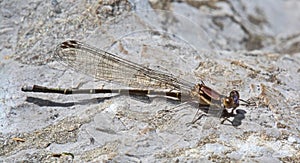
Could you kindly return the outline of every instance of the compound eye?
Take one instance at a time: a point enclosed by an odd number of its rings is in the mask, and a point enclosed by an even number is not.
[[[235,106],[234,102],[233,104],[233,99],[230,97],[224,97],[223,100],[223,106],[226,108],[231,108]]]
[[[225,101],[226,103],[230,103],[232,101],[228,98],[226,98]]]
[[[226,104],[228,105],[232,105],[232,98],[226,98],[225,101]]]
[[[231,91],[230,93],[230,97],[233,99],[234,103],[234,104],[238,105],[239,103],[239,95],[238,91]]]

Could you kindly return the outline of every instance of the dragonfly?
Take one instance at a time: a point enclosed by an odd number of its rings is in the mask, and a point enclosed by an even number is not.
[[[94,77],[94,78],[102,80],[115,82],[129,86],[129,88],[123,89],[97,89],[59,88],[53,88],[37,85],[26,85],[21,88],[22,91],[27,92],[54,93],[69,95],[72,94],[95,94],[116,93],[122,95],[145,96],[160,96],[178,100],[182,102],[187,102],[192,101],[198,103],[199,107],[213,108],[220,111],[224,121],[235,115],[234,110],[240,105],[240,101],[249,106],[251,102],[241,99],[238,90],[232,90],[228,96],[223,95],[205,85],[203,81],[197,84],[192,83],[183,79],[178,78],[171,74],[156,70],[155,70],[120,57],[107,51],[96,48],[75,40],[68,40],[59,44],[56,48],[54,54],[55,59],[64,63],[75,70]],[[192,121],[194,123],[204,115],[203,113],[202,115]]]

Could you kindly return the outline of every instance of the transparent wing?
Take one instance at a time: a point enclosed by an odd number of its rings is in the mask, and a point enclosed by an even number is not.
[[[188,82],[181,79],[176,78],[171,75],[158,71],[150,69],[146,67],[121,58],[115,55],[102,50],[97,49],[84,44],[74,40],[70,40],[62,43],[57,46],[55,53],[57,60],[61,61],[74,69],[83,73],[89,75],[93,76],[95,78],[107,81],[111,81],[116,82],[135,88],[142,88],[144,87],[156,89],[185,90],[187,91],[192,90],[193,84]]]

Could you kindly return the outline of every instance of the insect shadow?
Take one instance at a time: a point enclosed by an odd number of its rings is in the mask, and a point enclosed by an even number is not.
[[[122,96],[129,96],[127,95],[112,95],[112,96],[87,99],[81,100],[74,102],[57,102],[50,100],[44,99],[37,97],[27,96],[26,100],[25,101],[29,103],[32,103],[41,107],[71,107],[77,105],[98,104],[110,99],[115,98]],[[229,121],[232,125],[233,126],[239,126],[242,124],[242,120],[246,118],[245,117],[246,111],[241,109],[237,109],[235,113],[228,112],[225,108],[219,117],[223,119],[221,122],[222,124],[226,121]],[[187,103],[191,106],[197,108],[203,112],[204,114],[197,115],[198,112],[197,112],[193,121],[187,124],[194,124],[204,116],[210,116],[210,112],[208,111],[212,108],[208,105],[200,105],[197,103],[190,102],[192,103]],[[156,98],[165,98],[167,102],[177,105],[176,104],[181,104],[180,100],[173,99],[162,97],[152,97],[146,96],[130,95],[130,97],[136,100],[140,101],[144,103],[150,103]],[[233,120],[229,120],[229,118],[232,118],[233,116]]]
[[[26,100],[25,101],[29,103],[32,103],[39,106],[57,107],[69,107],[77,105],[97,104],[98,104],[110,99],[115,98],[122,96],[128,96],[134,99],[140,101],[144,103],[150,103],[156,98],[165,98],[167,102],[169,102],[174,104],[178,104],[181,102],[178,100],[172,99],[164,97],[152,97],[141,95],[124,95],[116,94],[118,95],[113,95],[105,97],[100,97],[87,99],[81,100],[74,102],[57,102],[50,100],[37,97],[27,96]]]

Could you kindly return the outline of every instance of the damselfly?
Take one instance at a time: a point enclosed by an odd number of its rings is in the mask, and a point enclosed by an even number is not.
[[[240,99],[238,91],[234,90],[229,93],[229,96],[225,96],[206,86],[202,80],[200,84],[194,84],[182,79],[177,78],[173,75],[155,70],[149,68],[119,57],[106,51],[94,48],[90,46],[74,40],[69,40],[64,42],[63,42],[56,47],[55,54],[56,59],[65,63],[74,69],[86,74],[91,75],[96,78],[108,81],[112,81],[127,85],[131,89],[72,89],[50,88],[37,85],[29,86],[23,86],[21,91],[28,92],[34,92],[67,94],[86,94],[109,93],[114,93],[130,95],[145,96],[153,95],[158,96],[163,96],[167,98],[177,99],[182,102],[195,101],[201,106],[213,108],[220,110],[224,118],[228,118],[234,115],[233,112],[240,104],[240,100],[246,104],[251,104],[247,101]],[[143,87],[148,89],[139,89]],[[227,111],[231,108],[231,112]]]

